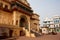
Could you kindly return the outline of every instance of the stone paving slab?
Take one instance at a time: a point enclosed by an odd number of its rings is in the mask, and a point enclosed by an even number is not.
[[[24,37],[19,37],[15,38],[5,39],[3,40],[60,40],[60,33],[56,34],[58,35],[43,35],[39,37],[34,38]]]
[[[56,34],[58,35],[43,35],[39,37],[34,38],[22,37],[21,37],[16,40],[60,40],[60,33]]]

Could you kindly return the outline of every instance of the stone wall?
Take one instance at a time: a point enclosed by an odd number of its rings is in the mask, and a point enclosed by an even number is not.
[[[18,29],[14,29],[14,31],[13,35],[17,36],[15,35],[19,36],[20,35],[20,31],[24,29],[21,27],[20,26],[20,21],[22,16],[24,16],[28,19],[24,19],[26,20],[28,24],[27,23],[29,32],[30,32],[30,16],[25,14],[18,11],[13,11],[13,22],[14,20],[13,25],[18,26],[16,27],[21,29],[20,30]],[[28,35],[28,34],[27,33],[27,35]]]
[[[12,25],[12,20],[13,16],[12,13],[10,13],[0,10],[0,24],[3,24]]]
[[[35,15],[32,15],[31,24],[31,29],[36,30],[34,31],[39,31],[39,25],[40,27],[39,22],[39,16],[37,14],[33,14]]]

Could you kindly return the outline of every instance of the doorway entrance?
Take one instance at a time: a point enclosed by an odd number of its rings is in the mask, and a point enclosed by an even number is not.
[[[20,36],[25,36],[25,33],[22,29],[20,32]]]
[[[21,16],[20,23],[21,31],[20,32],[20,36],[24,36],[25,35],[25,31],[27,28],[28,30],[28,24],[27,17],[25,16]],[[24,27],[25,29],[25,30],[23,29]]]
[[[13,33],[13,30],[9,30],[9,37],[12,37]]]

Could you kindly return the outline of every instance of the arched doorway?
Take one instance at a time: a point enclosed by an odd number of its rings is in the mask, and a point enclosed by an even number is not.
[[[9,37],[12,37],[13,33],[13,30],[9,30]]]
[[[23,28],[28,29],[28,24],[27,17],[25,16],[21,16],[20,19],[20,25],[18,26],[20,26],[22,30],[20,30],[20,36],[24,36],[25,34],[25,30],[23,30]]]
[[[24,27],[26,22],[25,18],[21,18],[20,23],[20,27]]]

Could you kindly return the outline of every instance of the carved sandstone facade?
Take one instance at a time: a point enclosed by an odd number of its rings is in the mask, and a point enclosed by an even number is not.
[[[30,6],[28,2],[26,1],[28,0],[0,0],[0,32],[1,30],[0,35],[2,35],[2,32],[4,35],[4,33],[9,35],[6,35],[10,37],[15,36],[30,36],[28,37],[34,36],[35,38],[35,34],[30,32],[32,31],[30,30],[34,30],[32,29],[40,31],[39,30],[39,15],[33,13],[33,11]],[[34,17],[35,17],[35,18],[34,19]],[[36,23],[33,23],[34,22]],[[33,25],[34,24],[36,25]],[[34,28],[33,29],[33,27],[34,27]],[[3,32],[3,31],[4,31],[5,32]]]

